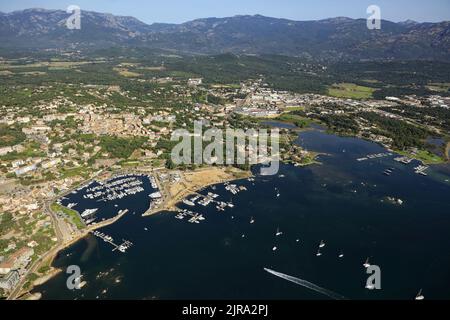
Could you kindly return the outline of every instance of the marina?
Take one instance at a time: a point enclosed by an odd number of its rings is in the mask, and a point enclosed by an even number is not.
[[[127,199],[132,198],[144,193],[146,183],[151,187],[151,192],[148,194],[150,210],[154,209],[162,203],[162,195],[158,188],[155,177],[144,174],[118,174],[103,182],[95,180],[83,186],[79,187],[68,195],[56,201],[59,204],[77,212],[86,225],[95,225],[95,224],[128,212],[128,209],[120,209],[118,203]]]
[[[116,244],[111,236],[105,234],[99,231],[93,231],[90,233],[99,238],[105,242],[108,243],[113,246],[112,252],[113,251],[118,251],[124,253],[133,245],[133,243],[127,240],[123,240],[121,244]]]
[[[143,182],[138,179],[134,176],[119,175],[115,177],[113,181],[107,183],[103,183],[99,182],[97,186],[86,189],[86,192],[83,196],[84,199],[95,199],[98,201],[110,201],[130,196],[144,191],[144,188],[142,186]]]
[[[218,200],[219,194],[210,191],[206,194],[196,193],[195,195],[188,198],[183,199],[181,203],[189,207],[194,207],[198,205],[205,208],[212,204],[215,205],[215,209],[219,212],[224,212],[228,208],[234,208],[233,202],[229,201],[227,202]],[[193,223],[199,223],[205,219],[204,215],[185,209],[178,209],[175,218],[179,220],[183,220],[187,217],[190,217],[188,222]],[[238,186],[235,184],[226,183],[223,184],[225,190],[235,195],[242,191],[248,190],[245,186]],[[216,190],[216,186],[212,186],[211,190]],[[251,223],[255,223],[253,219]]]
[[[302,132],[304,143],[311,143],[312,136],[318,145],[306,146],[334,156],[321,158],[322,166],[298,167],[281,163],[279,175],[261,177],[255,174],[255,181],[242,180],[230,183],[252,189],[235,195],[222,184],[205,188],[186,197],[196,206],[189,206],[180,200],[178,204],[182,209],[175,212],[164,212],[146,217],[140,216],[155,199],[148,196],[156,191],[147,180],[144,184],[145,191],[129,197],[95,205],[95,200],[81,199],[84,191],[80,190],[76,196],[68,195],[62,204],[77,203],[76,210],[99,208],[95,215],[101,219],[108,211],[114,216],[119,209],[128,209],[137,215],[128,214],[115,223],[98,230],[112,238],[116,246],[122,244],[121,239],[127,239],[135,245],[125,255],[113,254],[114,246],[100,239],[98,247],[93,247],[88,238],[80,241],[63,251],[53,264],[62,269],[69,265],[83,265],[83,279],[90,283],[82,291],[84,299],[94,299],[98,295],[110,299],[142,299],[148,297],[159,299],[219,299],[225,297],[236,299],[317,299],[317,294],[291,285],[279,291],[279,283],[261,270],[262,266],[271,266],[276,270],[300,276],[353,299],[414,299],[422,287],[427,299],[448,297],[448,289],[439,276],[448,271],[450,265],[443,254],[450,246],[447,235],[450,222],[447,216],[449,205],[441,201],[448,193],[448,184],[433,180],[433,175],[422,177],[410,170],[394,169],[391,179],[384,179],[380,173],[393,166],[391,158],[371,161],[369,173],[366,165],[356,166],[354,159],[370,154],[385,153],[378,145],[355,139],[331,136],[324,133]],[[66,278],[59,275],[34,290],[42,293],[43,299],[59,298],[80,299],[81,293],[66,290]],[[383,290],[370,290],[360,276],[365,276],[364,264],[368,256],[367,264],[376,264],[390,269],[383,281]],[[232,203],[234,209],[225,208],[230,214],[219,214],[215,207],[221,202]],[[96,280],[99,272],[110,272],[110,277]],[[212,198],[206,207],[198,203],[206,198]],[[235,290],[244,278],[246,284]],[[277,190],[281,195],[282,202],[276,198]],[[102,281],[101,286],[92,286],[97,281]],[[109,291],[102,296],[102,290],[109,287]],[[189,277],[179,271],[188,270]],[[338,274],[329,271],[338,269]],[[199,223],[198,228],[190,226]]]
[[[223,212],[227,208],[233,208],[234,204],[230,201],[231,202],[227,202],[216,200],[219,196],[218,194],[210,192],[208,192],[207,195],[203,195],[199,193],[195,196],[189,199],[183,199],[182,202],[184,204],[191,207],[195,207],[197,204],[202,206],[205,207],[209,206],[211,204],[215,204],[215,208],[219,211]]]

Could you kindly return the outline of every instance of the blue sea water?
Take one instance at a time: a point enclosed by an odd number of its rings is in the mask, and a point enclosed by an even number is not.
[[[70,265],[79,265],[87,285],[80,290],[68,290],[66,284],[68,275],[63,272],[34,290],[42,293],[44,299],[329,299],[326,296],[269,274],[263,268],[268,268],[303,279],[351,299],[413,299],[421,288],[427,299],[450,299],[450,189],[448,165],[430,169],[428,178],[415,174],[413,168],[416,164],[405,165],[395,162],[392,156],[360,162],[355,160],[369,154],[387,152],[380,145],[355,138],[342,138],[317,130],[301,132],[297,143],[308,149],[323,153],[319,158],[320,164],[303,167],[282,164],[278,176],[256,176],[254,181],[242,180],[235,183],[248,189],[234,196],[221,185],[207,188],[200,193],[215,192],[221,201],[233,201],[234,207],[220,213],[214,206],[183,207],[203,214],[207,219],[199,224],[192,224],[184,220],[176,220],[174,212],[163,212],[150,217],[141,217],[149,205],[148,194],[153,192],[147,182],[145,192],[117,203],[120,209],[128,208],[130,212],[117,222],[99,230],[118,240],[130,240],[135,244],[125,253],[113,251],[110,245],[93,236],[86,237],[58,254],[53,265],[64,270]],[[365,290],[367,275],[363,264],[369,256],[371,264],[380,266],[382,290]],[[388,196],[403,200],[403,205],[395,205],[385,200]],[[321,239],[326,243],[320,258],[316,255]],[[382,175],[384,169],[395,168],[391,176]],[[100,212],[113,212],[113,207],[104,207]],[[284,234],[275,236],[278,228]],[[81,206],[90,206],[78,199]]]

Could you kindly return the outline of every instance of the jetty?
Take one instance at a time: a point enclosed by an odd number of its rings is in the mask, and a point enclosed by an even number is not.
[[[122,240],[123,242],[119,245],[115,243],[113,238],[112,237],[101,232],[96,230],[97,231],[91,231],[91,234],[101,239],[105,242],[108,243],[113,246],[112,252],[117,250],[123,253],[125,253],[127,249],[128,249],[134,244],[130,241],[126,240]]]
[[[430,167],[427,166],[421,165],[418,166],[414,168],[416,174],[421,174],[419,175],[427,176],[427,173],[424,171],[426,170]]]
[[[182,210],[180,209],[175,217],[177,219],[182,220],[186,218],[186,217],[190,217],[188,221],[190,223],[194,223],[199,224],[201,220],[202,221],[206,220],[204,216],[201,214],[187,210],[186,209]]]
[[[365,156],[366,157],[358,158],[357,160],[358,162],[365,161],[372,159],[374,159],[382,158],[394,155],[390,152],[385,152],[387,153],[370,154]]]
[[[411,163],[414,160],[409,158],[405,156],[403,157],[398,157],[394,159],[396,161],[406,165]]]

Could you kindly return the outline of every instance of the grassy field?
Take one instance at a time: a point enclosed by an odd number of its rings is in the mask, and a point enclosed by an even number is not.
[[[305,109],[305,107],[301,106],[286,106],[285,111],[289,111],[287,112],[294,111],[304,111]]]
[[[78,167],[72,168],[65,168],[61,170],[62,178],[69,178],[71,177],[80,176],[84,178],[88,178],[89,177],[90,169],[86,167],[82,166]]]
[[[372,95],[375,89],[368,87],[361,86],[349,83],[343,83],[339,84],[335,84],[328,88],[328,93],[330,96],[342,98],[359,99],[367,99],[372,98]]]
[[[121,76],[128,77],[137,77],[141,76],[141,74],[134,72],[129,71],[128,69],[122,68],[113,68],[114,71],[118,72]]]
[[[77,211],[75,211],[67,208],[56,203],[53,203],[51,206],[52,211],[57,212],[63,212],[75,225],[78,229],[82,229],[86,226],[85,225]]]
[[[126,161],[118,163],[123,167],[136,167],[138,166],[143,162],[139,161]]]
[[[398,153],[405,156],[421,161],[425,164],[429,165],[434,164],[440,164],[445,162],[445,160],[441,157],[430,152],[425,150],[419,150],[417,154],[413,154],[409,152],[405,151],[399,151]]]
[[[165,71],[166,69],[165,67],[161,66],[157,67],[139,67],[139,69],[150,71]]]
[[[440,92],[448,92],[450,89],[450,83],[431,83],[426,87],[429,89],[433,91]]]
[[[308,127],[311,122],[311,120],[307,118],[305,118],[301,116],[288,113],[284,113],[277,117],[275,120],[285,122],[291,123],[295,125],[300,128],[304,128]]]
[[[84,65],[92,63],[93,62],[87,61],[82,61],[78,62],[72,61],[53,61],[49,62],[42,62],[23,64],[4,64],[0,65],[0,69],[7,69],[28,68],[40,68],[44,67],[55,68],[70,68],[72,67]]]

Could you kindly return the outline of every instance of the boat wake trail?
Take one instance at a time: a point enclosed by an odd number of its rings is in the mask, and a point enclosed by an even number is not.
[[[274,275],[281,278],[312,290],[327,296],[335,300],[346,300],[346,298],[345,297],[326,289],[320,287],[316,285],[305,280],[284,274],[270,269],[264,268],[265,271]]]

